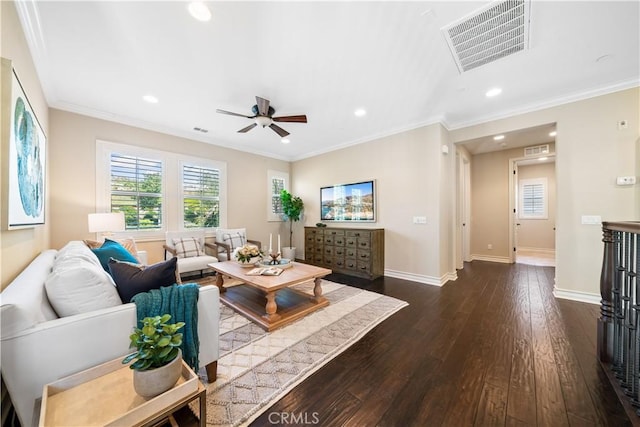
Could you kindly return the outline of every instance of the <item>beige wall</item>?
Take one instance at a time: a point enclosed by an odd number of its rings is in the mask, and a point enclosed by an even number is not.
[[[305,201],[304,225],[312,226],[320,220],[319,193],[321,186],[360,181],[372,178],[376,180],[376,210],[377,222],[355,225],[362,227],[377,227],[385,229],[385,274],[431,283],[440,283],[441,279],[456,271],[453,267],[450,218],[454,184],[453,174],[455,154],[445,155],[441,153],[441,145],[446,144],[446,132],[441,125],[437,124],[417,129],[295,162],[292,167],[293,191]],[[293,232],[297,248],[304,248],[302,224]],[[413,216],[426,216],[427,224],[413,224]],[[349,223],[339,223],[335,226],[355,226]]]
[[[289,172],[289,162],[278,160],[150,131],[54,109],[50,111],[51,119],[51,139],[57,142],[50,152],[51,166],[50,170],[51,184],[51,246],[58,249],[71,239],[96,238],[87,230],[87,215],[96,210],[96,140],[121,143],[225,162],[227,166],[227,192],[228,196],[227,227],[246,227],[249,238],[267,243],[269,233],[285,233],[282,222],[267,222],[267,196],[266,191],[267,169]],[[163,260],[162,240],[157,240],[149,242],[141,242],[139,246],[149,251],[149,263]]]
[[[551,123],[557,123],[556,152],[557,209],[556,236],[556,291],[582,292],[594,295],[599,293],[600,266],[602,259],[601,226],[581,224],[581,215],[600,215],[603,220],[618,221],[638,219],[636,195],[637,189],[633,187],[619,187],[615,185],[615,177],[623,175],[635,176],[636,145],[640,134],[640,87],[618,92],[455,130],[451,132],[452,142],[459,142],[490,135]],[[629,120],[629,128],[617,130],[617,120]]]
[[[8,187],[7,180],[8,174],[9,126],[10,109],[9,100],[10,93],[2,88],[2,112],[0,116],[0,160],[1,164],[0,185],[2,189],[2,203],[0,207],[0,279],[1,288],[6,287],[15,276],[38,254],[49,246],[49,231],[51,226],[50,203],[49,204],[51,184],[49,178],[45,193],[45,225],[22,229],[7,230],[7,208],[6,204]],[[52,143],[49,133],[49,121],[47,104],[27,46],[17,14],[14,3],[6,1],[0,1],[0,56],[10,61],[18,76],[31,105],[48,138],[47,149],[51,148]],[[10,67],[3,67],[1,80],[10,82]],[[47,158],[47,176],[50,163]],[[9,74],[8,79],[5,72]]]
[[[555,162],[541,164],[523,165],[518,165],[518,180],[528,179],[547,178],[547,186],[548,214],[546,219],[530,219],[518,218],[517,236],[516,247],[519,249],[532,249],[555,250],[555,235],[556,197]]]

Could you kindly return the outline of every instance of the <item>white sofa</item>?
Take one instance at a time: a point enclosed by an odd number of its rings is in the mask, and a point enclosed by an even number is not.
[[[132,303],[115,305],[60,318],[49,301],[45,284],[56,271],[57,262],[67,261],[67,267],[75,265],[85,265],[87,271],[95,272],[94,268],[85,263],[99,262],[96,256],[82,242],[72,241],[59,251],[47,250],[38,255],[0,295],[0,356],[0,369],[20,421],[23,426],[37,425],[41,397],[44,385],[69,375],[130,353],[129,337],[136,322],[136,306]],[[205,366],[210,383],[215,380],[219,347],[219,289],[215,286],[205,286],[200,288],[198,303],[199,362],[201,368]],[[67,276],[82,278],[81,274]]]

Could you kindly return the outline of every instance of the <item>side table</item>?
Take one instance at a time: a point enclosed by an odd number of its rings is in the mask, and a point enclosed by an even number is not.
[[[153,426],[196,399],[199,399],[199,418],[201,427],[206,427],[206,389],[197,376],[184,361],[180,378],[173,388],[155,397],[148,400],[136,394],[133,385],[133,371],[127,366],[121,363],[122,357],[106,363],[59,380],[44,386],[39,426],[79,425],[86,426]]]

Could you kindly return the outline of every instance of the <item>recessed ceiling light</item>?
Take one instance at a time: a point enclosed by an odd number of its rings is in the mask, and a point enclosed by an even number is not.
[[[366,110],[359,108],[354,111],[354,114],[358,117],[362,117],[366,115]]]
[[[499,141],[504,139],[506,137],[503,135],[497,135],[492,138],[496,141]]]
[[[159,102],[158,98],[152,95],[144,95],[143,97],[144,101],[149,102],[147,103],[152,103],[154,104]]]
[[[548,159],[548,157],[542,157],[538,158],[538,161],[544,161]]]
[[[207,6],[202,2],[190,2],[188,6],[188,10],[191,15],[197,20],[205,22],[211,20],[211,13]]]
[[[551,137],[555,137],[557,134],[557,132],[555,131],[553,131],[549,133],[550,138]]]
[[[501,94],[502,90],[501,88],[496,88],[498,87],[490,89],[486,92],[486,96],[489,97],[494,97],[500,94]]]
[[[283,144],[287,144],[290,143],[290,139],[286,138],[282,138],[281,141]]]

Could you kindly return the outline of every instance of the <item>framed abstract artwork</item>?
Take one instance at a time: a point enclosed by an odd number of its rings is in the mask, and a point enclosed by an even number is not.
[[[11,102],[8,158],[9,162],[8,179],[8,229],[29,227],[45,224],[46,152],[46,136],[31,106],[15,71],[12,68],[11,79],[10,102]]]

